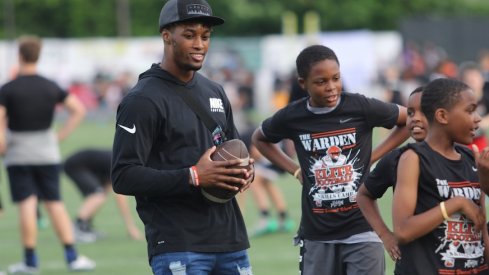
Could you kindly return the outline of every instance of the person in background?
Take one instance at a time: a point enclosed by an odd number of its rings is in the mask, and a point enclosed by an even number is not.
[[[2,86],[0,90],[0,125],[7,125],[0,129],[0,150],[4,155],[4,163],[7,169],[12,201],[18,205],[21,240],[24,250],[24,260],[7,268],[9,273],[35,274],[39,273],[39,262],[36,250],[37,238],[37,203],[42,200],[58,238],[64,247],[64,255],[69,271],[91,270],[95,268],[95,262],[83,255],[79,255],[74,245],[73,230],[68,213],[60,195],[60,166],[61,158],[59,150],[59,141],[63,141],[73,132],[84,117],[85,111],[83,106],[76,98],[60,88],[56,83],[38,74],[37,69],[37,64],[41,50],[41,40],[34,36],[27,36],[19,38],[19,70],[16,78]],[[70,115],[56,134],[52,126],[56,107],[58,103],[62,103]]]
[[[211,161],[210,156],[224,140],[239,138],[233,119],[232,108],[222,86],[197,72],[202,66],[210,44],[213,27],[224,23],[223,19],[213,16],[211,7],[205,0],[168,0],[161,10],[159,24],[163,47],[163,60],[141,74],[135,87],[124,97],[117,111],[111,174],[114,191],[119,194],[135,196],[138,214],[145,225],[149,262],[154,274],[222,274],[251,275],[252,271],[247,251],[249,244],[245,224],[236,199],[223,203],[216,203],[206,200],[200,189],[211,187],[244,192],[252,182],[254,171],[252,158],[247,168],[231,168],[242,161],[238,159],[226,161]],[[182,93],[186,93],[219,125],[211,132],[184,100]]]
[[[85,199],[79,209],[74,225],[75,233],[75,239],[79,242],[94,242],[103,235],[93,229],[93,219],[106,201],[108,196],[112,190],[112,186],[110,178],[110,170],[112,150],[90,148],[80,150],[72,154],[65,160],[63,168],[66,174],[69,178],[77,187]],[[131,238],[138,241],[142,238],[140,233],[132,218],[126,196],[115,194],[116,201],[128,233]]]
[[[485,81],[485,87],[484,85],[485,91],[489,91],[489,49],[483,49],[479,54],[478,63],[482,71]]]
[[[255,237],[278,232],[289,232],[293,230],[295,226],[293,220],[289,217],[286,200],[282,191],[278,185],[278,181],[285,171],[270,163],[267,159],[263,157],[255,147],[251,145],[250,152],[251,156],[255,159],[255,178],[250,189],[252,192],[254,200],[259,212],[259,219],[256,226],[251,233],[251,236]],[[277,213],[277,219],[271,217],[271,210],[270,201],[271,201]]]

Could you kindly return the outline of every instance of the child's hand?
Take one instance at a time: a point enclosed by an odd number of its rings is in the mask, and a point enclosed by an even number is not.
[[[396,238],[393,233],[388,233],[390,234],[386,234],[381,238],[384,245],[385,249],[388,253],[393,261],[396,261],[401,259],[401,254],[400,250],[398,246],[398,242]]]
[[[487,194],[489,193],[489,147],[484,148],[482,152],[478,152],[480,151],[476,145],[472,145],[472,147],[474,154],[475,159],[477,166],[477,173],[478,171],[480,185],[482,190]]]
[[[461,212],[467,216],[474,224],[476,231],[479,231],[483,229],[485,225],[486,220],[484,210],[472,201],[472,200],[462,197],[456,197],[453,199],[458,198],[462,199],[462,210]]]

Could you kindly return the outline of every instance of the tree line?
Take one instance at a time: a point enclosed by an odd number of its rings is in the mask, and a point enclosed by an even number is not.
[[[415,16],[440,17],[476,17],[487,18],[489,14],[489,0],[365,0],[257,0],[208,0],[212,7],[214,14],[227,20],[225,25],[219,27],[215,34],[222,36],[256,36],[282,33],[284,14],[293,15],[289,19],[299,32],[303,32],[305,15],[312,11],[317,15],[320,30],[325,31],[356,29],[387,30],[397,30],[400,21],[404,18]],[[166,0],[0,0],[3,11],[0,16],[3,26],[0,30],[0,39],[10,39],[22,34],[34,34],[44,37],[66,38],[71,37],[136,37],[158,35],[158,19],[160,10]]]

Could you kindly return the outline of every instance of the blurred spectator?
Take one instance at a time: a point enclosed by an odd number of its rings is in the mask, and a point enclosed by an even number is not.
[[[295,229],[295,224],[293,220],[289,218],[286,201],[282,191],[278,185],[281,183],[276,181],[286,172],[274,165],[261,155],[257,149],[253,146],[251,146],[250,151],[251,156],[255,159],[255,178],[253,183],[250,188],[252,192],[255,203],[259,213],[259,218],[257,223],[252,231],[251,236],[261,236],[267,234],[279,232],[290,232]],[[272,210],[271,202],[278,218],[273,218],[271,214]]]
[[[134,76],[131,72],[127,71],[123,71],[123,72],[119,74],[116,78],[116,85],[120,87],[121,96],[123,97],[127,95],[132,87],[136,84],[136,80]]]
[[[294,73],[292,78],[291,81],[290,94],[289,101],[288,103],[292,102],[301,98],[308,96],[307,92],[302,89],[299,84],[296,73]]]
[[[69,94],[52,81],[38,74],[38,64],[42,43],[40,38],[31,36],[19,38],[19,68],[17,77],[3,86],[0,91],[0,125],[5,127],[0,128],[0,152],[5,153],[4,162],[7,169],[12,200],[17,205],[19,212],[19,224],[24,257],[23,261],[9,266],[8,271],[13,274],[37,274],[39,270],[39,262],[36,249],[37,241],[37,209],[38,201],[43,201],[49,215],[58,238],[64,249],[64,254],[68,269],[72,271],[91,270],[95,268],[95,262],[84,256],[79,255],[74,245],[73,229],[64,203],[61,199],[59,176],[59,166],[61,159],[58,143],[68,137],[76,128],[84,117],[85,110],[81,102],[74,96]],[[56,105],[61,102],[68,112],[69,116],[57,133],[52,127]]]
[[[451,79],[457,78],[458,73],[457,72],[457,66],[451,59],[447,58],[446,58],[442,60],[441,60],[435,68],[435,70],[430,74],[429,79],[430,81],[434,80],[438,78],[453,78]]]
[[[292,74],[282,74],[276,73],[274,81],[274,87],[272,101],[273,110],[275,111],[280,109],[287,105],[289,101],[291,85],[292,82],[295,78],[295,74],[291,73]]]
[[[90,110],[94,110],[98,108],[98,101],[97,97],[90,88],[90,86],[80,81],[79,81],[74,80],[68,89],[69,93],[74,95],[82,102],[86,109]]]
[[[423,50],[422,55],[424,59],[426,66],[426,71],[429,72],[434,70],[441,60],[447,58],[447,54],[445,50],[441,47],[431,42],[426,42],[423,47]]]
[[[66,174],[74,183],[84,198],[83,204],[79,207],[76,220],[74,224],[75,239],[79,242],[83,242],[87,243],[94,242],[99,239],[103,235],[93,229],[93,220],[98,212],[106,201],[108,196],[112,190],[111,179],[110,181],[111,150],[87,148],[76,152],[68,157],[65,162],[63,167]],[[142,237],[133,220],[131,215],[126,196],[115,194],[116,201],[128,233],[131,238],[139,241]]]
[[[400,72],[398,67],[392,66],[388,66],[383,72],[380,78],[380,83],[383,88],[385,96],[384,97],[384,101],[401,105],[406,106],[406,101],[403,95],[400,90],[401,86],[400,85]]]
[[[489,49],[483,49],[479,55],[479,64],[481,68],[484,78],[486,83],[489,82]]]
[[[238,79],[238,95],[241,96],[245,96],[247,100],[242,109],[249,110],[255,107],[254,100],[254,76],[252,72],[251,71],[242,69],[238,75],[242,76]]]
[[[92,87],[93,91],[95,94],[98,100],[99,104],[99,108],[103,108],[107,107],[107,105],[105,99],[107,94],[107,90],[109,89],[111,82],[111,77],[107,74],[103,72],[97,72],[93,80]]]
[[[234,77],[234,71],[229,67],[223,67],[219,70],[218,74],[213,77],[217,77],[216,81],[220,83],[221,83],[228,98],[231,103],[233,109],[235,108],[234,104],[238,102],[239,102],[238,95],[238,86],[239,86],[237,81]]]
[[[409,72],[410,78],[418,79],[423,78],[426,73],[426,68],[425,61],[420,51],[418,46],[412,41],[408,41],[405,45],[402,55],[403,59],[403,72]]]

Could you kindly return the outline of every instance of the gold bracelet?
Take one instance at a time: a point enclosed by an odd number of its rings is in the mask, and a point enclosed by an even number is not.
[[[293,174],[293,175],[297,180],[298,178],[298,176],[301,171],[301,168],[299,168],[296,170],[295,171]]]
[[[444,219],[446,220],[450,220],[450,216],[449,218],[445,205],[445,203],[443,200],[440,204],[440,208]]]

